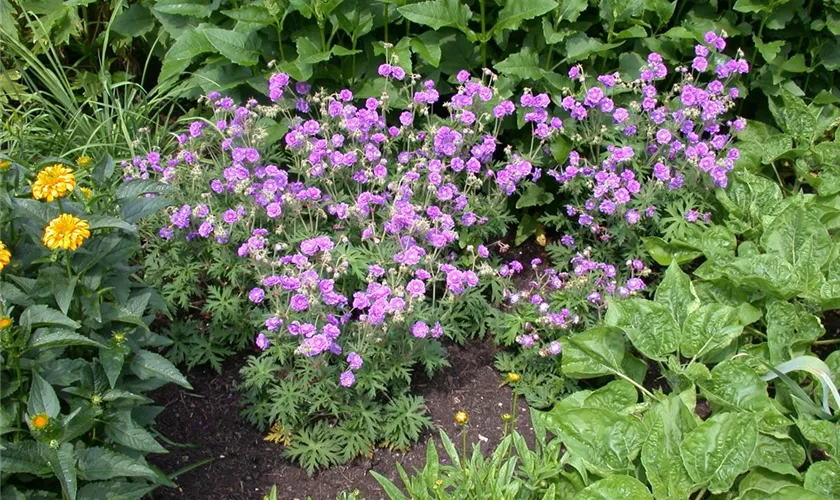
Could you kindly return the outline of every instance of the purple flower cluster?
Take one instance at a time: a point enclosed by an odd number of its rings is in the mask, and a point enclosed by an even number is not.
[[[575,143],[581,143],[581,150],[573,149],[564,165],[548,170],[548,175],[575,193],[584,193],[577,203],[566,205],[566,214],[578,225],[588,227],[598,241],[610,241],[617,228],[635,225],[656,215],[656,203],[679,196],[679,190],[705,191],[705,181],[718,188],[725,188],[740,152],[732,146],[733,134],[745,129],[744,119],[724,120],[724,114],[733,108],[738,92],[733,80],[750,69],[744,59],[729,59],[719,53],[726,47],[725,39],[710,31],[704,38],[705,44],[696,45],[692,68],[676,68],[682,80],[671,89],[660,90],[657,86],[669,73],[659,54],[650,54],[638,80],[628,83],[617,73],[600,75],[578,95],[568,95],[562,99],[562,106],[574,120],[563,132]],[[579,64],[570,70],[570,77],[581,82],[588,81]],[[592,153],[588,158],[581,155],[584,147]],[[570,239],[561,244],[572,246]],[[713,65],[717,69],[707,75]]]
[[[588,248],[581,253],[576,254],[570,261],[569,272],[543,266],[541,259],[535,259],[529,264],[530,271],[526,271],[526,266],[517,261],[511,261],[500,269],[500,274],[507,277],[532,272],[532,277],[522,289],[504,291],[508,307],[516,314],[520,314],[525,321],[525,332],[514,338],[518,344],[527,349],[540,345],[539,354],[544,357],[558,355],[562,350],[557,338],[566,335],[577,326],[583,324],[583,317],[593,308],[601,312],[607,307],[606,297],[611,296],[623,298],[637,294],[647,287],[643,278],[651,272],[639,259],[629,260],[622,270],[616,265],[592,260]]]

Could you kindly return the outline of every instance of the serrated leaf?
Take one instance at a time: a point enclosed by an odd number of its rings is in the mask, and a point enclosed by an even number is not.
[[[203,33],[207,40],[217,52],[228,59],[232,62],[244,66],[254,66],[259,60],[259,53],[248,46],[248,35],[231,30],[202,26],[200,30]]]
[[[538,80],[542,78],[542,70],[539,66],[539,62],[537,54],[532,51],[531,48],[526,46],[520,52],[512,54],[503,60],[495,64],[494,68],[502,74],[517,76],[524,79]]]
[[[114,19],[110,26],[113,31],[120,34],[131,37],[137,37],[149,32],[155,27],[155,19],[150,10],[142,4],[137,3],[132,5],[127,9],[119,13]]]
[[[4,443],[2,451],[3,457],[3,461],[2,465],[4,474],[13,474],[17,473],[30,474],[38,476],[45,476],[51,473],[50,465],[41,452],[41,445],[31,440],[25,441]]]
[[[431,0],[405,5],[397,9],[400,14],[411,22],[423,25],[428,26],[435,30],[439,30],[445,27],[456,27],[466,32],[471,13],[469,7],[458,0]]]
[[[154,5],[154,9],[165,14],[188,16],[202,18],[209,17],[218,4],[217,2],[213,2],[206,0],[157,0]]]
[[[554,196],[542,187],[534,183],[530,183],[525,190],[525,191],[520,197],[516,204],[517,209],[536,206],[545,205],[550,203],[554,200]]]
[[[167,450],[160,445],[148,431],[135,423],[132,419],[129,410],[121,410],[113,415],[105,421],[105,433],[107,437],[116,443],[123,445],[135,450],[153,453],[167,453]]]
[[[79,454],[78,463],[79,477],[89,481],[104,480],[119,477],[144,477],[153,478],[157,475],[151,468],[142,461],[112,450],[100,447],[92,447],[86,449]]]
[[[30,416],[34,416],[40,414],[45,414],[51,418],[56,418],[60,413],[60,402],[53,387],[36,372],[34,370],[31,374],[32,378],[32,384],[30,388],[30,392],[29,399],[27,403],[27,411]]]
[[[143,380],[153,378],[157,378],[175,383],[189,389],[193,389],[187,380],[173,364],[161,355],[141,349],[134,356],[132,360],[131,367],[133,373]]]
[[[410,44],[411,48],[415,53],[419,54],[431,65],[436,68],[439,66],[442,54],[441,45],[441,40],[442,36],[436,31],[427,31],[413,38]]]
[[[517,30],[523,21],[538,17],[551,11],[558,6],[556,0],[506,0],[503,7],[499,13],[496,23],[492,29],[495,32],[500,32],[504,30]]]
[[[42,447],[42,453],[50,464],[54,474],[58,479],[65,497],[70,500],[75,500],[77,492],[77,480],[75,462],[74,448],[72,444],[65,442],[57,449],[50,447]]]
[[[79,345],[93,347],[102,347],[102,344],[85,336],[69,330],[50,328],[43,328],[35,331],[29,339],[27,343],[27,349],[38,348],[64,347],[74,345]]]

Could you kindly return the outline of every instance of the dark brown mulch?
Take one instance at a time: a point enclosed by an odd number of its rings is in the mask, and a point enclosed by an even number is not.
[[[464,348],[449,346],[451,366],[432,379],[418,382],[415,391],[426,398],[427,407],[436,427],[407,453],[396,453],[385,450],[376,450],[372,459],[358,459],[349,464],[318,472],[311,478],[301,469],[281,457],[282,447],[265,441],[263,434],[239,419],[240,399],[236,389],[239,369],[245,361],[243,356],[228,359],[221,374],[205,369],[195,369],[188,377],[195,390],[189,391],[173,386],[165,387],[152,395],[156,402],[167,407],[158,419],[157,429],[173,442],[194,444],[196,448],[168,447],[171,453],[154,457],[152,461],[164,471],[171,472],[206,458],[215,457],[215,461],[177,477],[178,489],[160,488],[154,492],[154,499],[261,499],[275,483],[282,499],[332,500],[340,491],[356,489],[369,500],[379,499],[384,495],[379,485],[368,472],[373,470],[400,484],[394,463],[400,462],[409,472],[424,465],[427,438],[438,436],[437,428],[443,428],[455,442],[460,443],[460,430],[453,421],[454,412],[467,410],[470,420],[468,437],[471,443],[481,441],[482,450],[492,450],[501,438],[503,430],[502,414],[510,411],[512,396],[509,387],[500,387],[501,375],[493,369],[493,360],[496,353],[490,342],[473,340]],[[527,408],[520,398],[518,429],[530,443],[534,441]]]

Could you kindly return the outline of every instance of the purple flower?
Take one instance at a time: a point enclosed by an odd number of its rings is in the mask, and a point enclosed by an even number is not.
[[[429,327],[426,323],[421,321],[417,321],[412,325],[411,329],[411,333],[414,337],[419,338],[424,338],[428,335],[430,331]]]
[[[346,360],[351,370],[357,370],[361,368],[363,364],[363,360],[361,356],[355,352],[350,352],[347,356]]]
[[[418,298],[426,294],[426,289],[425,285],[421,280],[417,279],[413,279],[408,283],[406,287],[406,291],[414,298]]]
[[[355,382],[355,376],[353,372],[349,370],[342,372],[339,378],[340,385],[347,388],[351,387]]]
[[[263,289],[256,287],[251,289],[249,293],[249,301],[256,303],[261,303],[264,299],[265,294]]]
[[[562,346],[560,342],[556,341],[551,341],[548,347],[548,351],[551,355],[555,356],[561,353],[562,351]]]
[[[255,343],[258,348],[262,350],[266,350],[270,345],[270,341],[265,334],[261,332],[256,336]]]
[[[295,294],[290,301],[290,306],[294,311],[301,312],[307,310],[309,307],[309,300],[306,295],[300,294]]]

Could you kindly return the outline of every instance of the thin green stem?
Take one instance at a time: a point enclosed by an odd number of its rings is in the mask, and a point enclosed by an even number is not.
[[[838,339],[834,339],[822,340],[814,342],[814,345],[827,345],[840,344],[840,338],[836,338]]]
[[[487,60],[486,39],[487,41],[486,32],[486,23],[485,6],[486,0],[480,0],[481,20],[482,39],[481,40],[482,66],[486,68],[487,66]]]
[[[466,469],[467,455],[467,437],[468,425],[464,424],[462,428],[462,456],[461,461],[462,469]]]

